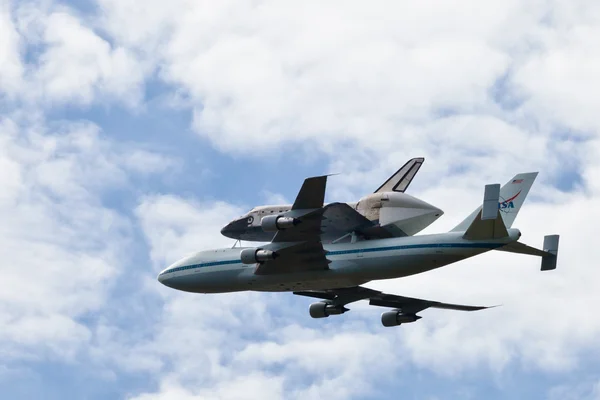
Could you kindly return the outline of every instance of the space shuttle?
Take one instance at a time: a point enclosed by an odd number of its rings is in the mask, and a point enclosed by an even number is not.
[[[411,236],[421,231],[438,219],[444,212],[440,209],[405,192],[424,162],[424,158],[412,158],[372,193],[361,198],[358,202],[344,203],[331,203],[323,205],[323,199],[314,199],[314,208],[324,208],[321,218],[325,219],[321,225],[321,239],[324,243],[351,242],[358,240],[364,240]],[[221,233],[225,236],[237,240],[267,242],[272,241],[277,231],[286,229],[297,220],[293,216],[300,212],[294,204],[289,205],[270,205],[258,206],[223,227]],[[312,203],[304,201],[302,207]],[[305,193],[311,193],[310,188],[306,189]]]

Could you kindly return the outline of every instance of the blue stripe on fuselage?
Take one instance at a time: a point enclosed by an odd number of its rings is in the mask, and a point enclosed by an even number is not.
[[[426,248],[487,248],[491,249],[505,245],[506,244],[488,243],[441,243],[437,244],[421,244],[409,245],[391,246],[374,248],[358,249],[334,251],[330,251],[326,252],[326,255],[341,255],[346,254],[361,253],[396,250]]]
[[[325,256],[333,256],[350,254],[397,250],[428,248],[475,248],[494,249],[505,245],[505,243],[435,243],[433,244],[424,244],[404,245],[370,248],[333,251],[327,251]],[[208,262],[178,267],[165,271],[160,275],[186,270],[214,266],[237,264],[242,262],[238,259],[234,260],[231,260]]]

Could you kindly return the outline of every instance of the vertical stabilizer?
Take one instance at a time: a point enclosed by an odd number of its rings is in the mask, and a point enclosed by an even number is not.
[[[530,189],[538,174],[536,171],[531,173],[522,173],[515,176],[504,185],[500,190],[498,204],[498,208],[506,229],[511,227]],[[468,217],[455,227],[451,231],[466,231],[472,223],[481,212],[482,206],[473,211]]]
[[[543,250],[544,252],[549,253],[542,257],[542,261],[541,268],[542,271],[552,270],[556,269],[559,240],[559,235],[548,235],[544,237]]]
[[[424,161],[424,158],[414,158],[410,160],[405,164],[373,193],[393,192],[391,191],[404,192],[408,187],[419,170]]]
[[[463,238],[471,240],[480,240],[497,239],[507,237],[508,233],[498,207],[500,188],[499,184],[485,185],[484,199],[481,213],[476,214],[475,218],[466,230]]]

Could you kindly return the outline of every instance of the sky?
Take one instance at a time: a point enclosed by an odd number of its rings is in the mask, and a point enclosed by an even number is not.
[[[232,399],[406,399],[479,398],[600,399],[600,276],[597,231],[600,215],[600,3],[591,0],[421,1],[239,1],[0,0],[0,377],[2,398],[167,400]],[[330,173],[327,201],[354,201],[371,192],[411,157],[427,159],[408,192],[444,210],[445,214],[422,233],[446,232],[479,205],[485,183],[504,183],[518,172],[541,172],[514,226],[522,231],[522,242],[540,248],[545,234],[561,234],[558,270],[541,273],[538,258],[495,251],[418,276],[368,283],[369,287],[397,294],[457,303],[503,306],[477,313],[425,310],[420,321],[393,329],[380,326],[380,309],[356,302],[345,315],[314,321],[308,314],[309,299],[282,293],[191,294],[172,290],[156,282],[157,272],[190,252],[234,245],[218,232],[223,225],[256,205],[292,202],[305,177]]]

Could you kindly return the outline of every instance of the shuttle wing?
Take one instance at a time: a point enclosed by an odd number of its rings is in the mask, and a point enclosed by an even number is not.
[[[321,237],[325,209],[323,205],[327,176],[306,178],[297,196],[291,211],[285,215],[294,218],[296,222],[293,227],[277,231],[271,243],[262,248],[274,251],[277,257],[262,263],[258,263],[254,273],[260,275],[297,272],[327,269],[330,262],[326,257],[326,253],[322,246]]]
[[[376,226],[370,221],[345,203],[333,203],[323,207],[327,176],[309,178],[305,180],[290,212],[286,213],[286,217],[295,218],[294,226],[277,231],[271,243],[262,248],[275,252],[276,258],[257,264],[255,274],[260,275],[297,272],[328,269],[329,261],[326,257],[326,252],[323,248],[322,240],[331,240],[339,238],[350,232],[357,232],[367,238],[380,238],[391,237],[391,234],[384,229]]]
[[[293,292],[293,294],[324,299],[329,303],[333,305],[342,307],[349,303],[361,300],[369,300],[369,304],[376,306],[390,307],[398,310],[404,314],[415,314],[428,308],[433,308],[466,311],[475,311],[485,309],[491,307],[479,306],[461,305],[408,297],[384,293],[379,291],[359,286],[355,287],[323,290],[301,291]]]
[[[303,209],[313,209],[320,208],[323,206],[326,187],[327,176],[318,176],[305,179],[303,184],[292,206],[292,210]]]
[[[367,239],[380,239],[394,237],[391,233],[368,219],[347,204],[345,203],[331,203],[324,207],[324,219],[321,226],[322,233],[321,236],[322,240],[331,241],[339,238],[351,232],[355,232]]]

